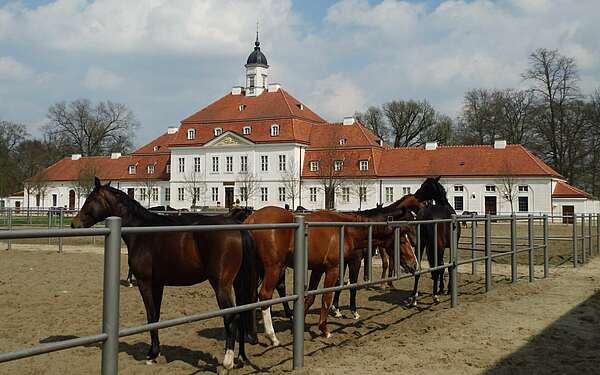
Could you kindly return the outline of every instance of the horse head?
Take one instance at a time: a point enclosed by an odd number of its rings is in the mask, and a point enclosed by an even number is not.
[[[110,182],[103,186],[96,176],[94,179],[95,187],[88,196],[81,209],[72,221],[71,226],[73,228],[88,228],[110,216],[112,212],[111,206],[108,199],[108,192],[112,189],[110,186]]]
[[[420,187],[415,193],[414,196],[421,201],[434,200],[437,202],[447,202],[446,191],[442,185],[439,181],[441,176],[437,177],[430,177],[425,180]]]

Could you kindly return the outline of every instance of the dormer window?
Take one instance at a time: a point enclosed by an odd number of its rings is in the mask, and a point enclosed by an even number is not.
[[[155,147],[154,145],[154,150],[155,152],[159,151],[160,147],[161,146],[157,145]]]
[[[335,160],[334,163],[334,171],[338,172],[342,170],[343,166],[343,161],[341,160]]]
[[[241,111],[245,110],[247,106],[244,104],[240,104],[238,108],[239,108],[239,111]]]
[[[359,163],[359,167],[360,171],[367,171],[368,169],[368,160],[360,160]]]
[[[249,126],[244,126],[243,129],[243,135],[247,135],[251,134],[251,127]]]
[[[345,145],[347,144],[347,140],[346,138],[342,138],[339,140],[339,144],[341,145]]]
[[[280,132],[279,125],[277,124],[273,124],[271,127],[271,136],[278,136]]]
[[[297,107],[301,110],[305,109],[304,108],[304,105],[302,103],[298,103],[300,104],[297,104]]]
[[[188,140],[192,140],[195,139],[196,135],[196,130],[194,129],[188,129],[187,134],[187,138]]]
[[[223,130],[222,128],[215,128],[214,131],[214,136],[220,136],[222,134]]]
[[[309,165],[310,170],[311,172],[315,172],[318,171],[319,167],[319,161],[311,161]]]
[[[129,165],[128,170],[129,174],[132,175],[136,174],[136,166],[134,165]]]
[[[155,170],[155,165],[152,164],[147,166],[147,173],[150,174],[154,174]]]

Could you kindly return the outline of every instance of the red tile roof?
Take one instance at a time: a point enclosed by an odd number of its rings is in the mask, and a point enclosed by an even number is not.
[[[437,175],[467,177],[501,176],[507,173],[514,176],[549,176],[561,178],[560,174],[541,161],[520,145],[507,145],[505,149],[496,149],[492,146],[474,145],[476,146],[438,146],[436,150],[429,150],[414,147],[408,148],[386,149],[382,154],[379,171],[380,177],[416,177]]]
[[[299,118],[318,123],[325,122],[323,119],[284,90],[280,89],[275,92],[264,92],[257,96],[236,95],[228,94],[183,120],[181,124],[188,123],[207,123],[222,122],[245,121],[260,119]],[[244,109],[240,112],[240,105],[245,105]],[[303,110],[298,106],[302,104]]]
[[[139,148],[132,153],[135,154],[150,154],[154,155],[159,154],[170,154],[169,144],[176,138],[177,133],[170,134],[167,132],[161,135],[157,138],[153,140],[149,143]],[[156,146],[159,149],[155,150]]]
[[[556,185],[552,194],[552,198],[590,198],[591,195],[584,191],[577,188],[566,183],[561,181],[557,181]]]
[[[380,147],[378,141],[378,137],[356,121],[353,125],[344,125],[340,123],[330,123],[313,125],[310,137],[310,149],[337,147]],[[340,145],[341,138],[345,140],[345,145]]]
[[[147,179],[156,180],[169,180],[170,176],[166,172],[166,166],[170,160],[170,155],[129,155],[114,159],[105,156],[97,157],[83,157],[77,160],[67,157],[57,162],[40,173],[38,176],[42,176],[49,181],[74,181],[78,180],[80,171],[90,168],[95,169],[96,176],[103,181],[114,180],[143,180]],[[147,166],[151,164],[155,164],[155,172],[152,174],[147,173]],[[129,174],[128,169],[130,165],[136,165],[136,174]]]

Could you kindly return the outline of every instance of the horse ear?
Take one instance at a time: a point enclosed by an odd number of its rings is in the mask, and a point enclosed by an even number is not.
[[[96,177],[94,177],[94,179],[95,187],[98,188],[102,185],[101,184],[100,180]]]
[[[111,181],[110,181],[104,186],[110,187],[111,183]]]
[[[439,176],[435,178],[435,179],[438,183],[441,178],[441,176]]]

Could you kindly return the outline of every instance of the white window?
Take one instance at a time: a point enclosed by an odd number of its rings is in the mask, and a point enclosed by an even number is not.
[[[195,139],[196,135],[196,130],[194,129],[188,129],[187,134],[187,138],[188,140],[192,140]]]
[[[233,157],[231,156],[226,156],[226,172],[233,172]]]
[[[268,156],[266,155],[261,155],[261,171],[268,171]]]
[[[394,200],[394,194],[393,187],[386,187],[386,202],[393,202]]]
[[[193,200],[194,204],[198,204],[197,203],[200,199],[201,189],[198,187],[194,187],[193,190]]]
[[[247,201],[248,199],[248,191],[247,187],[240,187],[239,191],[240,193],[240,200],[243,201]]]
[[[286,169],[286,155],[279,155],[279,171],[285,171]]]
[[[403,195],[411,194],[411,188],[409,187],[403,187]]]
[[[265,202],[268,201],[268,188],[266,187],[261,187],[261,201]]]
[[[223,130],[222,128],[215,128],[214,131],[214,136],[220,136],[222,134]]]
[[[347,144],[347,140],[346,138],[342,138],[339,140],[339,144],[341,145],[345,145]]]
[[[169,174],[171,173],[171,166],[172,165],[168,164],[166,166],[166,173]]]
[[[249,87],[254,87],[255,85],[255,77],[254,75],[250,75],[249,78]]]
[[[153,149],[155,152],[158,151],[159,151],[160,147],[159,145],[155,145]]]
[[[246,107],[246,105],[242,104],[240,104],[239,107],[239,111],[243,111]]]
[[[521,192],[528,192],[528,185],[519,185],[518,187],[518,191]]]
[[[154,174],[155,172],[155,165],[151,164],[152,165],[147,165],[147,173],[150,174]]]
[[[309,189],[310,201],[312,202],[316,202],[317,198],[317,189],[316,187],[312,187]]]
[[[367,171],[368,169],[368,160],[360,160],[359,165],[359,167],[360,171]]]
[[[218,187],[212,187],[212,200],[213,202],[217,202],[219,199],[219,191]]]
[[[359,198],[361,202],[366,202],[367,194],[367,188],[364,186],[360,186],[359,189]]]
[[[310,170],[311,172],[315,172],[318,171],[319,167],[319,161],[311,161],[310,164]]]
[[[180,201],[184,201],[185,199],[185,192],[184,188],[180,187],[179,189],[178,187],[178,200]]]
[[[131,175],[136,174],[136,166],[134,165],[129,165],[128,170],[129,174]]]
[[[464,200],[463,196],[455,196],[454,199],[454,209],[457,211],[463,211],[464,209]]]
[[[146,188],[140,188],[140,200],[144,201],[146,198]]]
[[[496,190],[496,186],[494,185],[486,185],[486,192],[495,192]]]
[[[168,187],[164,189],[165,195],[165,201],[168,202],[169,202],[171,198],[170,195],[170,187],[169,189]]]
[[[280,202],[284,202],[286,200],[286,196],[285,187],[280,187],[278,188],[279,194],[279,200]]]
[[[247,135],[251,134],[251,128],[250,126],[247,126],[243,127],[243,134],[245,135]]]
[[[179,159],[178,157],[178,169],[180,173],[184,173],[185,171],[185,158],[180,157]]]
[[[152,190],[152,201],[156,201],[155,202],[159,200],[159,191],[157,187],[153,187]]]
[[[244,155],[240,157],[240,172],[247,172],[248,170],[248,157]]]
[[[342,170],[343,168],[343,161],[341,160],[335,160],[334,163],[334,171],[338,172]]]
[[[277,124],[273,124],[271,127],[271,136],[278,136],[280,133],[279,125]]]
[[[348,187],[342,187],[342,201],[346,203],[348,203],[350,200],[350,188]]]
[[[454,191],[457,192],[463,192],[464,190],[464,186],[462,185],[454,185]]]
[[[219,171],[219,157],[217,156],[213,156],[212,159],[212,172],[214,173],[218,173]]]
[[[199,157],[194,157],[194,171],[196,172],[200,172],[201,170],[201,158]]]

